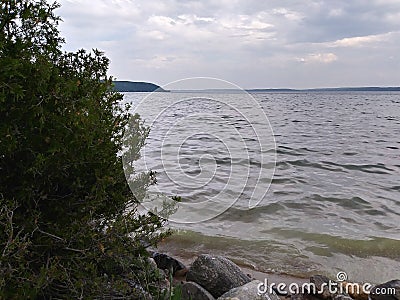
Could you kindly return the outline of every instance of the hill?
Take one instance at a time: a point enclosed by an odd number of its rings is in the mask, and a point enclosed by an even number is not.
[[[168,92],[159,86],[152,83],[144,82],[140,82],[120,81],[114,81],[114,86],[116,91],[121,92],[155,92],[153,91],[162,92]]]

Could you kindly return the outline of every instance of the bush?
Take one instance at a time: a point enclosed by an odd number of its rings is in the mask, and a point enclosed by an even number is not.
[[[106,76],[109,61],[100,51],[65,53],[61,50],[62,40],[57,29],[59,19],[53,12],[58,4],[49,4],[44,0],[5,0],[0,3],[0,173],[0,202],[0,298],[100,298],[116,296],[137,298],[143,285],[151,290],[156,275],[143,272],[146,251],[141,240],[146,237],[151,245],[168,233],[162,230],[164,220],[152,214],[140,215],[136,210],[137,204],[125,179],[120,153],[123,142],[136,142],[128,156],[137,159],[148,132],[138,116],[130,119],[126,108],[119,105],[123,95],[113,91],[111,77]],[[135,129],[130,141],[123,141],[124,130],[130,126]],[[144,188],[151,184],[152,174],[145,174],[142,178]]]

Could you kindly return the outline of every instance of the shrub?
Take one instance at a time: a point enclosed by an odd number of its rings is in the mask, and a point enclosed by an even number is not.
[[[168,233],[162,230],[164,220],[152,214],[142,215],[137,212],[137,203],[125,179],[120,152],[122,148],[124,130],[129,127],[136,129],[128,142],[135,142],[129,157],[136,159],[148,133],[137,115],[129,120],[128,107],[119,105],[123,96],[112,89],[112,78],[107,76],[109,60],[98,50],[66,53],[61,50],[62,40],[57,29],[59,18],[53,13],[59,4],[50,4],[43,0],[3,0],[0,5],[0,173],[0,202],[0,298],[102,298],[116,296],[135,298],[141,293],[141,286],[145,285],[151,290],[156,275],[143,273],[146,252],[141,240],[146,237],[151,245]],[[141,179],[145,188],[151,183],[152,175],[147,173]]]

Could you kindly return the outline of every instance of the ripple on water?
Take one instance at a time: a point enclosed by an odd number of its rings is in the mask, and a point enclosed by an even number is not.
[[[397,277],[400,266],[400,227],[399,174],[400,124],[399,93],[269,93],[254,95],[265,109],[274,132],[277,159],[275,175],[269,188],[269,178],[261,178],[257,184],[269,191],[258,206],[249,210],[247,205],[255,180],[245,189],[234,185],[229,192],[234,197],[241,195],[239,202],[223,214],[205,223],[176,226],[186,230],[173,237],[174,242],[169,245],[179,253],[195,253],[214,252],[254,266],[260,270],[302,275],[317,272],[333,275],[336,270],[347,271],[354,279],[379,282]],[[196,202],[213,195],[217,195],[230,177],[232,162],[242,167],[250,165],[254,172],[272,167],[257,158],[261,151],[265,154],[274,154],[275,150],[270,147],[262,148],[248,125],[239,114],[234,114],[220,105],[218,109],[218,120],[226,121],[228,126],[237,127],[243,137],[231,136],[225,127],[220,127],[218,133],[235,146],[244,141],[243,156],[232,156],[222,142],[207,134],[214,122],[210,120],[181,129],[196,133],[183,146],[178,160],[175,154],[170,161],[157,161],[160,151],[158,145],[149,155],[155,158],[151,165],[159,173],[157,189],[170,193],[182,195],[187,202]],[[212,168],[212,160],[202,164],[198,157],[207,153],[212,155],[217,170],[209,184],[201,188],[191,190],[167,180],[167,174],[164,169],[184,170],[189,178],[200,175],[202,168]],[[147,147],[163,142],[153,127]],[[166,120],[165,129],[172,125],[175,117],[186,114],[183,110]],[[172,93],[159,94],[173,103],[176,96]],[[173,148],[182,142],[169,141],[163,147]],[[197,103],[193,101],[187,108],[193,110]],[[207,113],[212,112],[210,106],[205,106]],[[225,95],[228,100],[236,95]],[[127,94],[134,98],[137,94]]]

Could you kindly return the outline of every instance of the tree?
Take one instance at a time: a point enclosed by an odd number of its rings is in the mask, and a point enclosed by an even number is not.
[[[59,4],[50,4],[43,0],[3,0],[0,5],[0,163],[0,199],[1,203],[0,220],[0,298],[97,298],[115,295],[136,298],[145,281],[150,286],[156,275],[144,273],[145,261],[141,257],[146,255],[145,249],[140,241],[143,236],[149,237],[151,243],[155,243],[168,232],[162,231],[164,220],[152,214],[138,214],[136,202],[125,179],[120,152],[124,142],[136,142],[129,157],[137,158],[148,132],[138,116],[129,119],[128,108],[120,105],[122,95],[112,90],[112,78],[107,76],[109,60],[98,50],[89,53],[83,50],[73,53],[66,53],[61,50],[62,41],[57,28],[60,19],[53,13]],[[151,183],[152,174],[144,174],[141,178],[145,189]],[[134,132],[129,141],[123,141],[123,134],[128,127]]]

